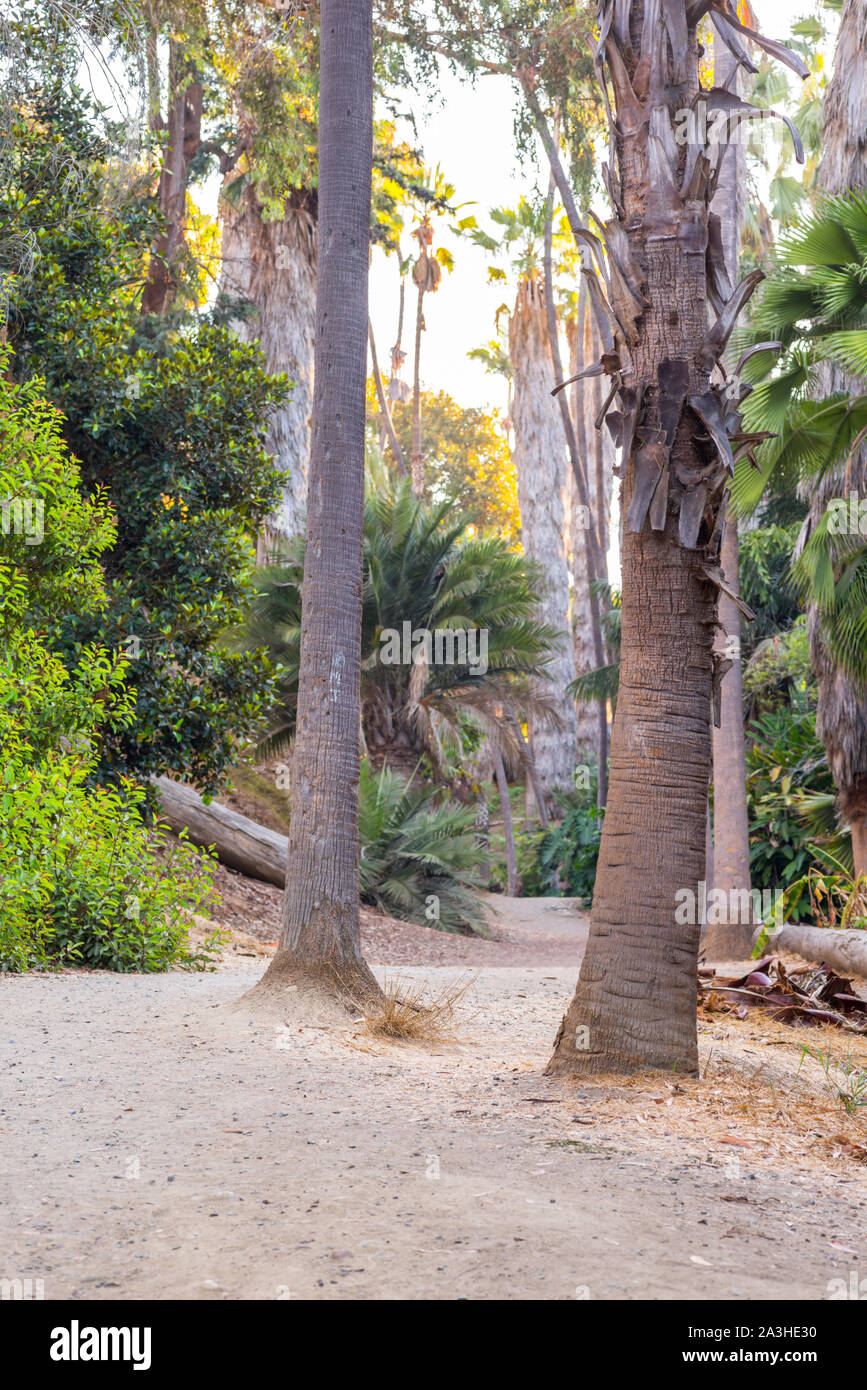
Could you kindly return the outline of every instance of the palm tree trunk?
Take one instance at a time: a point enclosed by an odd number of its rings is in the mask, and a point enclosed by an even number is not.
[[[420,286],[418,290],[416,320],[413,388],[412,447],[410,464],[412,492],[418,498],[424,497],[424,478],[421,436],[421,405],[420,362],[421,340],[424,327],[424,317],[423,313],[424,289]]]
[[[711,764],[712,643],[716,604],[714,572],[716,527],[725,487],[724,449],[714,447],[701,416],[721,407],[709,384],[712,361],[722,350],[704,343],[708,330],[706,271],[708,190],[704,165],[684,184],[687,150],[673,139],[672,116],[698,95],[698,42],[681,0],[665,5],[635,0],[619,8],[604,46],[616,103],[611,178],[619,208],[606,229],[607,245],[617,249],[623,272],[610,290],[618,356],[627,373],[615,381],[622,410],[617,422],[624,445],[621,681],[612,737],[611,770],[588,942],[574,999],[564,1017],[549,1065],[551,1073],[629,1072],[652,1067],[694,1075],[697,1071],[695,988],[699,938],[698,888],[705,874],[707,793]],[[626,292],[633,279],[641,297]]]
[[[706,881],[725,894],[725,902],[740,904],[750,901],[751,875],[744,736],[742,667],[740,656],[741,618],[736,604],[730,596],[721,593],[717,615],[727,637],[716,641],[722,653],[734,662],[720,683],[720,726],[713,729],[714,873],[706,872]],[[730,283],[737,284],[740,230],[745,187],[746,165],[744,146],[736,140],[725,149],[712,210],[720,217],[722,241]],[[752,921],[719,921],[709,926],[702,941],[707,960],[736,960],[749,956],[756,930]],[[728,516],[719,559],[729,585],[738,592],[739,547],[736,517]],[[717,33],[714,40],[714,84],[738,92],[738,63]]]
[[[358,816],[362,543],[372,120],[372,10],[364,0],[322,0],[319,127],[319,224],[321,233],[317,281],[315,388],[296,739],[292,767],[292,816],[280,945],[263,982],[267,990],[301,980],[355,1002],[379,989],[361,954],[359,939],[359,859]]]
[[[526,555],[542,568],[546,588],[537,617],[564,634],[549,668],[551,679],[530,678],[532,697],[553,702],[559,728],[538,717],[530,717],[531,743],[541,791],[551,812],[555,789],[571,790],[577,750],[577,728],[574,702],[564,693],[568,684],[576,679],[572,646],[569,581],[565,536],[565,514],[567,479],[566,444],[559,412],[550,394],[554,377],[543,286],[537,277],[525,277],[521,282],[509,328],[509,349],[513,375],[513,398],[510,414],[515,437],[514,455],[521,520],[522,543]]]
[[[306,506],[313,404],[316,307],[317,194],[312,190],[298,190],[290,197],[282,220],[265,221],[253,186],[246,187],[236,208],[229,199],[222,199],[222,255],[221,292],[254,304],[255,314],[235,322],[235,331],[243,341],[259,340],[268,372],[285,372],[293,383],[288,399],[273,412],[267,424],[266,446],[280,470],[282,480],[280,500],[265,528],[264,549],[268,552],[279,538],[291,538],[303,529]]]
[[[817,731],[823,742],[837,790],[840,811],[851,827],[855,873],[867,873],[867,700],[831,659],[823,638],[820,611],[812,604],[808,610],[811,661],[818,680]],[[825,92],[821,161],[816,179],[823,190],[832,195],[867,186],[867,4],[867,0],[844,0],[834,58],[833,74]],[[842,482],[840,470],[831,471],[816,483],[810,483],[807,532],[811,532],[824,514],[830,498],[839,495]],[[822,394],[843,390],[855,395],[865,389],[863,380],[854,379],[830,364],[823,369]],[[867,496],[867,449],[862,445],[853,457],[846,475],[846,486]]]

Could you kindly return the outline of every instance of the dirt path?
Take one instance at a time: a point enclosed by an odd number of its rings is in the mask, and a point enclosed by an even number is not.
[[[427,1049],[373,1042],[357,1029],[272,1028],[226,1007],[256,980],[264,962],[254,956],[213,974],[136,977],[85,973],[0,979],[0,1035],[6,1066],[0,1097],[0,1277],[44,1279],[45,1298],[628,1299],[826,1298],[828,1281],[864,1267],[867,1250],[867,1168],[837,1155],[820,1171],[808,1141],[774,1154],[755,1139],[757,1111],[736,1111],[722,1079],[683,1084],[650,1078],[627,1087],[562,1088],[540,1076],[571,990],[586,927],[580,915],[510,903],[503,931],[511,955],[523,949],[527,963],[480,963],[452,1040]],[[465,965],[401,967],[400,975],[438,983],[466,976]],[[817,1124],[832,1123],[817,1102]]]

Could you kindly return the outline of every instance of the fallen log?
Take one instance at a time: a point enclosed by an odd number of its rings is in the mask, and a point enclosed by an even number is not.
[[[820,928],[799,924],[787,924],[772,936],[767,949],[783,949],[799,955],[808,960],[827,964],[844,975],[855,974],[867,980],[867,930]]]
[[[198,793],[186,784],[162,776],[153,780],[160,798],[162,816],[176,833],[185,828],[192,843],[204,847],[213,846],[220,862],[249,876],[284,887],[288,842],[286,836],[267,828],[215,801],[206,804]]]

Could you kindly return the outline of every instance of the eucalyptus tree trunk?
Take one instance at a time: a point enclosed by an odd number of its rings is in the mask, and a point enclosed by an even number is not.
[[[713,870],[706,873],[707,882],[724,894],[728,905],[748,903],[751,884],[749,832],[746,790],[742,663],[740,655],[741,615],[734,599],[722,592],[717,613],[725,635],[718,634],[715,646],[723,659],[731,660],[731,667],[722,675],[720,691],[720,723],[713,731],[713,820],[714,842]],[[741,216],[744,204],[746,171],[745,147],[737,138],[724,151],[712,210],[719,216],[726,267],[732,285],[737,281]],[[743,921],[737,911],[726,920],[709,924],[702,943],[707,960],[728,960],[749,957],[756,929],[750,917]],[[739,550],[737,520],[729,514],[722,542],[720,564],[730,586],[738,592]],[[739,66],[718,33],[714,41],[714,84],[737,93]]]
[[[372,11],[369,0],[322,0],[319,124],[319,202],[320,252],[318,261],[315,381],[296,740],[291,773],[292,814],[280,943],[263,982],[266,990],[294,983],[312,984],[353,1004],[380,991],[360,952],[358,816],[362,544],[372,121]]]
[[[832,776],[837,788],[840,811],[851,827],[856,874],[867,873],[867,700],[833,661],[823,640],[821,614],[812,604],[808,611],[811,661],[818,680],[817,731],[824,744]],[[830,195],[867,187],[867,0],[844,0],[834,59],[833,74],[825,92],[821,163],[818,170],[818,184]],[[850,462],[844,480],[841,469],[833,470],[809,487],[810,508],[805,533],[811,532],[824,514],[829,499],[853,488],[861,498],[867,495],[867,447],[862,443]],[[864,391],[865,383],[829,364],[823,369],[822,392],[847,391],[854,395]]]
[[[267,424],[266,445],[282,476],[280,499],[265,528],[264,549],[269,551],[280,538],[290,538],[303,530],[307,496],[313,402],[316,305],[317,192],[297,189],[290,197],[282,220],[264,221],[253,185],[246,186],[237,206],[228,198],[222,199],[222,263],[221,290],[229,296],[250,302],[256,310],[250,317],[236,320],[235,329],[242,341],[259,340],[268,372],[285,372],[293,384],[289,398],[272,413]]]
[[[509,350],[512,367],[513,397],[510,413],[515,439],[514,454],[524,553],[542,568],[544,589],[537,617],[563,634],[548,669],[551,678],[531,677],[531,696],[553,704],[559,727],[532,713],[529,721],[537,781],[550,811],[556,808],[551,794],[557,789],[571,790],[577,754],[575,704],[565,692],[568,684],[576,679],[572,646],[569,581],[566,547],[567,466],[565,437],[558,409],[550,394],[554,377],[542,283],[537,277],[522,278],[509,327]]]
[[[585,461],[589,498],[589,516],[579,497],[574,478],[570,480],[569,512],[570,516],[569,541],[570,566],[573,578],[572,605],[572,629],[576,672],[579,676],[596,667],[598,663],[592,625],[591,586],[593,571],[589,529],[594,528],[603,571],[596,577],[608,582],[607,559],[614,449],[610,434],[595,429],[595,421],[604,402],[605,390],[599,377],[573,382],[571,408],[579,449]],[[579,296],[578,314],[567,320],[566,328],[570,359],[569,375],[573,377],[598,358],[602,349],[596,327],[586,301],[586,292]],[[608,756],[608,719],[592,704],[580,701],[577,705],[578,749],[592,750],[602,768]],[[610,654],[603,649],[602,660],[607,662]]]
[[[152,65],[151,122],[155,129],[164,126],[165,134],[157,198],[164,225],[156,240],[150,259],[141,304],[141,313],[163,316],[169,308],[176,292],[173,265],[184,242],[186,218],[186,199],[190,162],[197,152],[201,141],[203,89],[177,40],[172,38],[169,44],[167,117],[163,124],[159,112],[159,88],[155,58]],[[158,35],[152,29],[150,47],[155,50]]]
[[[760,277],[756,273],[734,292],[723,293],[718,224],[709,213],[713,155],[696,132],[682,145],[674,137],[673,119],[699,99],[697,24],[708,8],[700,0],[687,11],[684,0],[609,0],[599,14],[599,57],[608,67],[616,110],[606,174],[615,212],[604,228],[609,257],[603,265],[595,236],[577,226],[575,231],[598,259],[587,283],[612,328],[615,349],[600,360],[619,401],[606,418],[622,449],[622,634],[620,690],[612,737],[611,772],[588,941],[576,992],[557,1036],[548,1071],[555,1073],[630,1072],[652,1067],[689,1074],[697,1073],[696,972],[700,931],[698,893],[706,862],[706,801],[711,762],[711,703],[715,685],[712,648],[717,589],[726,582],[719,568],[720,514],[733,456],[729,436],[740,428],[736,409],[716,369],[736,315]],[[719,0],[713,19],[738,44],[739,19],[726,0]],[[720,314],[708,329],[708,298]],[[709,94],[712,109],[725,97]]]
[[[502,756],[498,749],[492,748],[492,755],[503,820],[507,874],[506,896],[513,897],[517,896],[517,879],[516,852],[513,821],[508,785]]]

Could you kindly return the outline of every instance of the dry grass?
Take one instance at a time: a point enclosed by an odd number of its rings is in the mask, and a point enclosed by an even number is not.
[[[396,1041],[429,1044],[438,1043],[452,1037],[454,1033],[456,1007],[465,996],[476,977],[472,976],[460,981],[445,984],[438,990],[433,990],[424,982],[390,979],[386,977],[383,983],[382,998],[373,1005],[362,1010],[358,1021],[361,1031],[371,1037]]]

